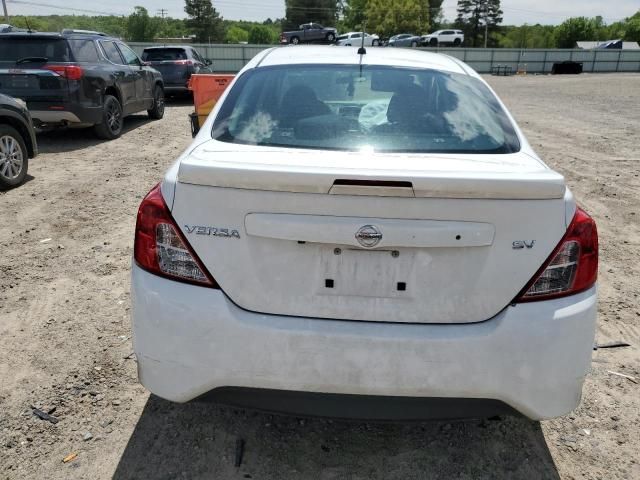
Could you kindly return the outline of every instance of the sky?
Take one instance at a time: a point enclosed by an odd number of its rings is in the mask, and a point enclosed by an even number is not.
[[[632,15],[640,9],[640,0],[502,0],[501,5],[504,12],[504,24],[557,24],[572,16],[591,16],[602,15],[607,24]],[[129,15],[133,10],[133,6],[140,5],[146,7],[151,15],[157,15],[160,9],[165,9],[168,15],[174,17],[184,17],[184,0],[110,0],[106,1],[68,0],[6,0],[9,15],[86,14],[106,14]],[[212,0],[214,6],[226,19],[263,20],[267,18],[280,18],[284,16],[284,0]],[[443,6],[446,19],[453,20],[456,15],[457,0],[444,0]]]

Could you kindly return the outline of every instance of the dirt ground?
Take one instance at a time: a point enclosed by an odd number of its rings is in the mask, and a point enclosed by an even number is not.
[[[632,347],[594,350],[592,371],[586,382],[581,407],[563,418],[541,422],[512,418],[446,423],[378,424],[283,417],[200,404],[176,405],[151,396],[137,383],[135,358],[131,356],[129,276],[136,207],[144,194],[160,179],[164,170],[191,141],[187,115],[192,109],[187,101],[172,102],[163,121],[150,121],[143,115],[128,119],[123,137],[113,142],[97,142],[89,131],[67,131],[40,135],[41,155],[31,162],[29,182],[0,196],[0,479],[236,479],[420,479],[424,478],[489,479],[640,479],[640,384],[608,372],[620,372],[640,379],[640,221],[640,74],[586,75],[571,77],[488,78],[514,114],[541,158],[565,175],[580,204],[596,217],[601,239],[599,342],[624,339]],[[32,405],[53,413],[60,421],[54,424],[33,416]],[[236,440],[246,441],[241,467],[234,467]],[[69,453],[78,455],[66,464],[62,461]]]

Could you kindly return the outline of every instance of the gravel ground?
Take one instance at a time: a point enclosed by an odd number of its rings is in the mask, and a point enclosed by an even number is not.
[[[160,179],[164,170],[190,142],[187,114],[192,110],[188,102],[173,102],[162,121],[150,121],[144,116],[131,117],[122,139],[100,143],[87,131],[54,132],[39,137],[41,155],[31,162],[29,182],[19,188],[0,194],[0,466],[0,479],[126,479],[223,478],[300,479],[447,478],[476,479],[551,478],[640,479],[640,384],[607,372],[615,371],[640,378],[640,287],[640,181],[639,176],[640,75],[584,75],[573,77],[488,78],[518,120],[535,149],[553,167],[565,174],[579,202],[597,218],[601,240],[599,342],[622,339],[634,346],[595,351],[581,406],[574,413],[552,421],[536,422],[515,418],[447,423],[380,424],[283,417],[200,404],[176,405],[151,396],[138,384],[130,337],[129,308],[129,273],[136,208],[143,195]],[[236,441],[241,437],[246,442],[241,467],[234,467]],[[32,405],[60,419],[56,424],[34,417]]]

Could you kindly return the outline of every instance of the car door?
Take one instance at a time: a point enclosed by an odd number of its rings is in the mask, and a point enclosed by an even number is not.
[[[308,32],[310,36],[309,40],[315,40],[313,41],[325,39],[324,38],[324,33],[323,28],[321,25],[317,24],[311,24],[311,28]]]
[[[136,100],[136,75],[130,67],[125,62],[115,42],[110,40],[103,40],[99,42],[102,50],[106,58],[112,65],[116,84],[121,94],[122,109],[125,115],[134,111]]]
[[[439,36],[439,43],[452,43],[453,39],[454,31],[450,30],[444,30]]]
[[[201,56],[197,50],[193,49],[191,51],[193,56],[196,67],[196,73],[210,73],[213,72],[212,65],[208,60]]]
[[[149,108],[149,104],[153,98],[153,80],[151,70],[143,67],[143,63],[135,52],[128,46],[121,42],[116,42],[125,62],[130,68],[134,74],[135,90],[136,99],[135,100],[136,111]]]

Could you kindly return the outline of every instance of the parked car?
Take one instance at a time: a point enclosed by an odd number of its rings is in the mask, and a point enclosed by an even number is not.
[[[205,59],[194,47],[183,45],[177,46],[167,46],[147,47],[143,50],[142,57],[142,61],[159,71],[162,75],[165,93],[169,93],[188,92],[188,83],[192,74],[205,73],[213,73],[213,65],[211,60]]]
[[[0,24],[0,33],[4,33],[20,31],[27,31],[26,29],[18,28],[13,26],[9,24]]]
[[[8,189],[19,185],[24,182],[27,174],[29,158],[34,158],[38,154],[36,139],[31,117],[25,105],[19,101],[6,95],[0,94],[0,189]]]
[[[577,205],[561,174],[550,169],[534,152],[509,113],[484,80],[471,68],[450,56],[407,50],[401,57],[389,49],[369,49],[365,65],[355,51],[328,47],[264,50],[248,63],[224,93],[192,144],[140,204],[137,218],[132,275],[132,323],[140,380],[154,394],[176,402],[208,397],[223,403],[305,414],[395,419],[406,418],[484,416],[517,411],[535,420],[557,416],[576,408],[590,364],[595,331],[598,245],[595,221]]]
[[[121,135],[124,116],[146,110],[152,119],[162,119],[164,112],[164,96],[162,76],[158,71],[144,64],[133,50],[119,40],[96,32],[80,33],[66,29],[63,33],[46,33],[24,32],[0,34],[0,92],[22,99],[26,102],[36,127],[42,128],[60,126],[93,126],[97,135],[102,138],[112,139]]]
[[[421,37],[411,34],[400,34],[391,37],[386,45],[393,47],[418,47],[421,43]]]
[[[335,41],[337,34],[337,30],[332,27],[324,27],[317,23],[309,23],[300,25],[299,30],[295,31],[282,32],[280,36],[280,44],[293,44],[317,42],[325,42],[332,43]]]
[[[440,30],[421,37],[421,44],[427,46],[449,45],[458,46],[462,45],[464,41],[464,33],[460,30]]]
[[[362,46],[363,32],[349,32],[344,34],[340,35],[336,38],[336,45],[341,46]],[[379,37],[373,33],[373,35],[364,32],[364,46],[378,46],[380,43]]]

